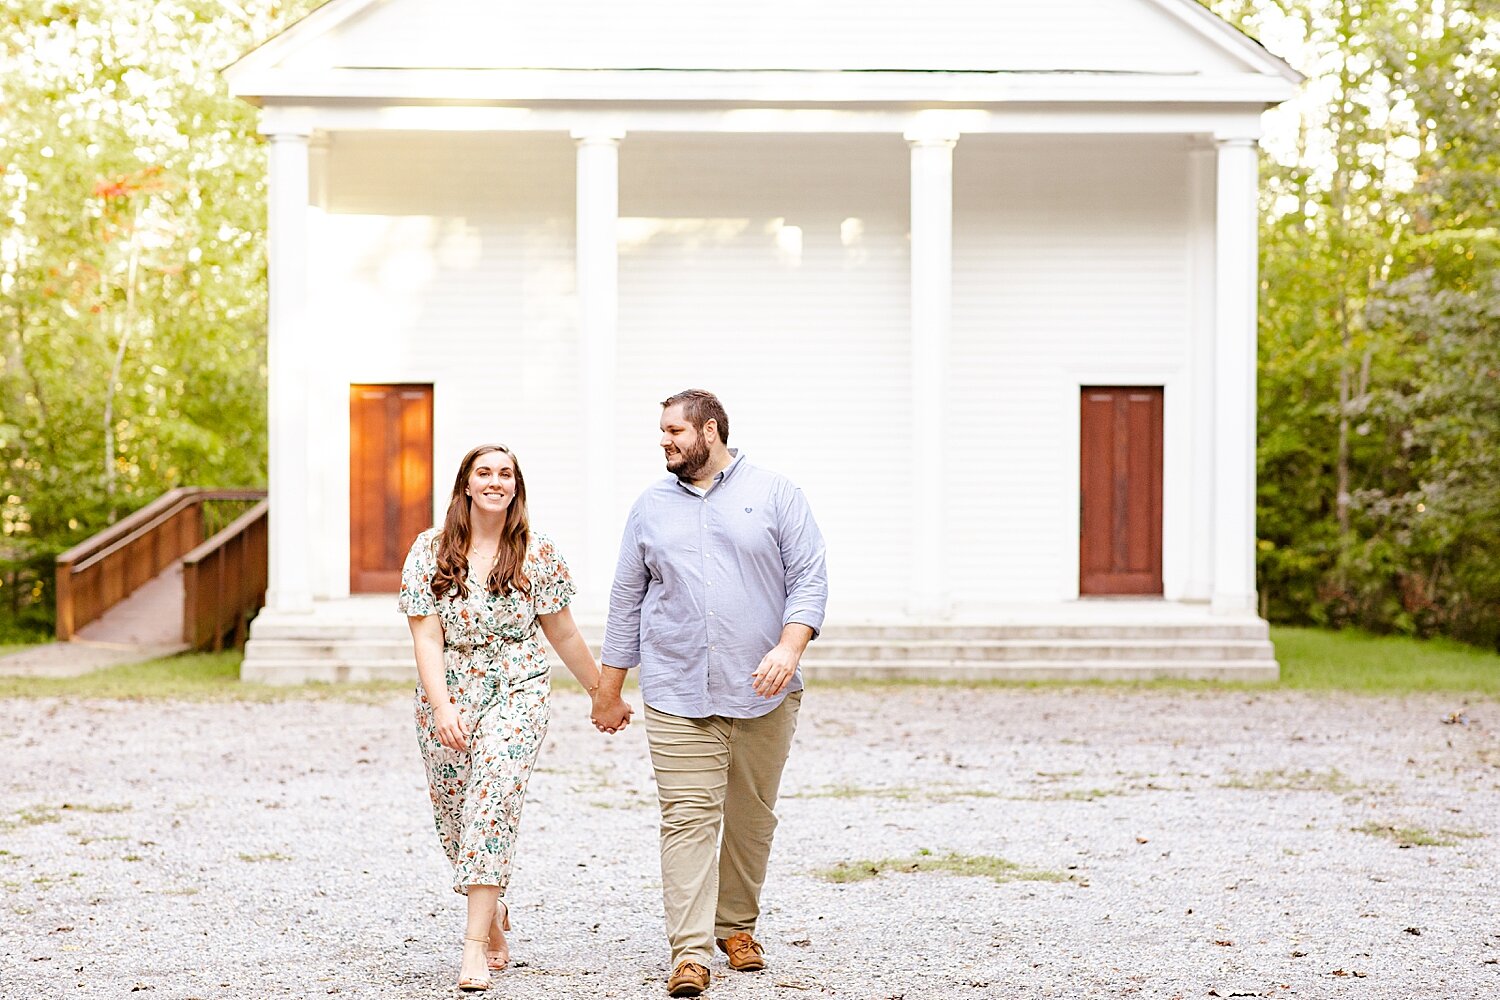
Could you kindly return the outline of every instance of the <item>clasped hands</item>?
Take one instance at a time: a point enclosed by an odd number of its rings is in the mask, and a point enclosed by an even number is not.
[[[782,692],[795,673],[800,661],[800,647],[784,642],[776,645],[764,656],[752,674],[752,686],[756,693],[765,698],[774,697]],[[613,734],[627,727],[634,710],[617,692],[605,692],[601,686],[591,689],[591,721],[601,733]]]
[[[619,694],[611,694],[595,689],[591,695],[592,704],[591,719],[596,728],[602,733],[613,734],[627,727],[634,710]]]

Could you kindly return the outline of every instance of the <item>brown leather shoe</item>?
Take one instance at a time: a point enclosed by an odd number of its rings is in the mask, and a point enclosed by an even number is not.
[[[727,955],[730,968],[736,971],[755,971],[763,969],[766,965],[763,948],[749,933],[739,932],[726,939],[716,939],[717,947]]]
[[[707,989],[710,978],[709,970],[705,967],[692,962],[684,961],[678,965],[668,980],[667,989],[672,997],[695,997],[700,995]]]

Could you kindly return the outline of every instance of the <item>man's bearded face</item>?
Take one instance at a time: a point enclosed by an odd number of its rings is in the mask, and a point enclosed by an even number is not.
[[[710,449],[704,433],[687,421],[680,404],[664,410],[661,424],[662,436],[661,443],[666,461],[667,470],[681,479],[694,480],[709,466],[711,459]]]

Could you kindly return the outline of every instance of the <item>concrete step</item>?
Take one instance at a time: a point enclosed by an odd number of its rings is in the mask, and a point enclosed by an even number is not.
[[[1274,680],[1279,672],[1265,622],[1241,618],[1218,621],[1186,616],[1184,621],[1098,621],[976,625],[959,623],[831,626],[808,650],[803,666],[808,677],[955,680],[1074,680],[1170,677],[1233,680]],[[334,682],[385,679],[413,680],[415,676],[410,634],[400,615],[368,614],[341,620],[297,615],[261,615],[253,624],[241,675],[247,680],[294,683],[304,680]],[[582,629],[594,655],[598,656],[602,626],[585,624]]]
[[[810,680],[933,681],[981,682],[986,681],[1140,681],[1158,679],[1180,679],[1248,682],[1275,682],[1279,677],[1279,667],[1274,659],[1258,660],[1220,660],[1204,662],[1089,660],[1024,660],[1000,662],[928,661],[895,661],[884,665],[868,661],[804,661],[803,675]]]
[[[403,661],[379,660],[351,662],[347,660],[290,658],[262,658],[252,659],[247,656],[241,667],[241,681],[271,684],[329,683],[356,683],[378,681],[416,682],[417,677],[415,663],[409,658]]]
[[[253,636],[253,643],[246,645],[246,659],[314,658],[360,660],[372,659],[413,661],[413,646],[410,637],[400,640],[366,639],[266,639]]]
[[[822,632],[818,641],[926,641],[937,640],[964,642],[993,640],[1034,641],[1110,639],[1125,636],[1136,639],[1264,640],[1270,632],[1265,622],[1251,620],[1216,623],[1139,623],[1124,621],[1111,623],[975,624],[899,625],[888,626],[874,625],[832,626]]]
[[[987,663],[956,661],[903,661],[879,664],[868,661],[821,660],[804,662],[803,673],[811,681],[865,680],[879,682],[945,681],[954,682],[1001,682],[1183,679],[1249,682],[1275,682],[1280,674],[1275,660],[1221,660],[1206,662],[1087,660],[1039,660]],[[415,665],[409,660],[371,660],[358,662],[293,658],[247,659],[242,666],[242,679],[252,683],[353,683],[373,681],[416,682]]]
[[[817,642],[821,644],[851,642],[878,643],[932,642],[969,643],[999,641],[1082,641],[1120,639],[1144,640],[1263,641],[1269,637],[1266,623],[1253,621],[1218,624],[1137,624],[1125,622],[1112,624],[980,625],[832,626],[824,630]],[[255,637],[266,639],[368,640],[411,641],[406,622],[397,615],[366,621],[331,622],[317,619],[298,620],[296,616],[260,616],[253,625]],[[603,625],[582,623],[579,629],[590,643],[597,644],[603,635]]]
[[[989,640],[957,644],[945,641],[829,642],[821,639],[809,646],[805,659],[862,660],[881,662],[908,660],[941,660],[987,662],[1072,659],[1097,660],[1177,660],[1274,659],[1273,646],[1266,640],[1136,640],[1133,636],[1109,639]]]
[[[362,640],[395,642],[403,641],[410,645],[411,633],[405,621],[400,619],[393,623],[381,622],[321,622],[314,620],[300,622],[286,618],[271,619],[263,613],[251,623],[251,638],[263,640],[358,641]]]
[[[1274,659],[1274,649],[1268,641],[1228,640],[1217,642],[1114,639],[1108,640],[1016,640],[980,641],[958,644],[943,641],[835,642],[821,639],[809,646],[805,660],[870,661],[878,663],[907,660],[981,662],[1076,659],[1096,661],[1131,660],[1161,660],[1174,661]],[[358,660],[412,658],[411,639],[266,639],[258,637],[247,656],[281,658],[288,656]],[[596,657],[601,653],[596,642],[589,647]]]

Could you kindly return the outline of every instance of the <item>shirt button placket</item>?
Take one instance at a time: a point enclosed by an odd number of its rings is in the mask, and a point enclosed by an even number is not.
[[[706,495],[701,498],[702,502],[700,517],[700,554],[703,578],[706,584],[712,586],[707,583],[711,564],[707,534],[707,518],[709,499]],[[712,655],[716,650],[716,645],[711,642],[708,646],[708,651],[705,657],[706,664],[705,677],[705,698],[709,705],[709,712],[713,712],[712,696],[714,665],[714,659]],[[713,636],[706,622],[705,631],[711,640]],[[708,610],[708,616],[713,618],[713,610]]]

